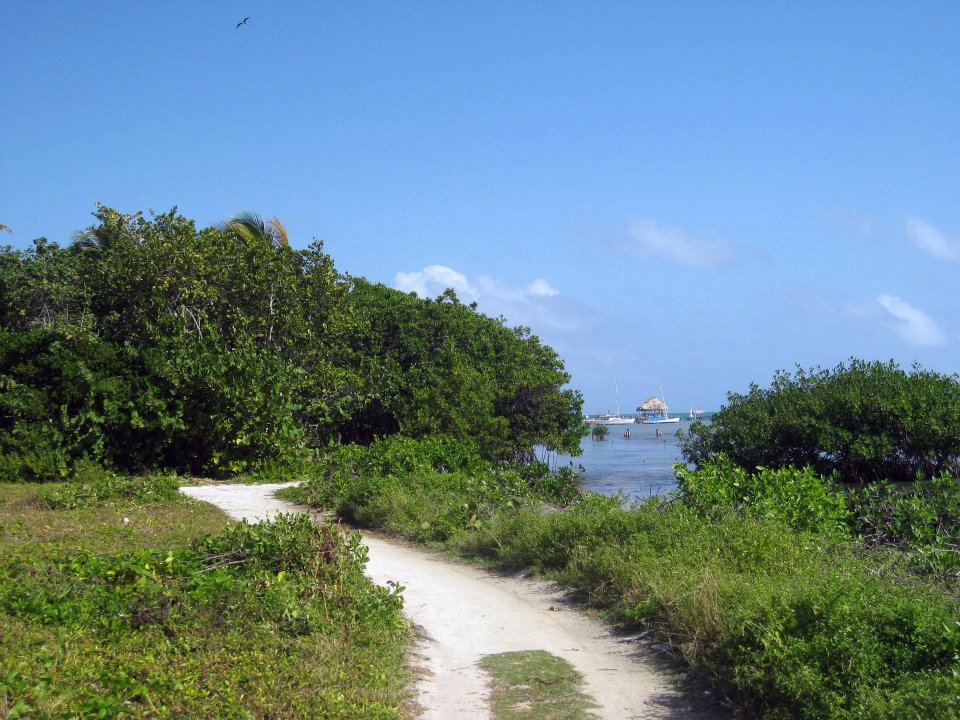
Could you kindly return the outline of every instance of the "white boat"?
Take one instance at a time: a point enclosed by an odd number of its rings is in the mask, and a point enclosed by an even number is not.
[[[620,404],[618,387],[615,372],[614,379],[616,402],[616,413],[600,413],[594,423],[608,425],[629,425],[635,423],[635,418],[631,417],[622,417],[620,413]]]
[[[635,419],[631,417],[623,417],[618,414],[608,413],[601,413],[593,422],[597,424],[612,425],[626,425],[635,423]]]

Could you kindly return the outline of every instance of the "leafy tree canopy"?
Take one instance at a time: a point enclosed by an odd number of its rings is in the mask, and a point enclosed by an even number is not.
[[[487,458],[529,458],[535,445],[542,444],[563,452],[579,452],[582,400],[578,392],[561,387],[570,380],[558,355],[525,328],[508,328],[502,319],[493,319],[460,302],[452,289],[432,301],[359,279],[352,287],[351,302],[357,325],[350,344],[355,356],[363,360],[368,380],[368,400],[363,410],[347,426],[350,438],[366,441],[398,431],[413,438],[442,432],[478,443]]]
[[[333,439],[365,442],[397,432],[416,438],[440,431],[473,441],[488,458],[528,456],[535,444],[575,451],[581,403],[578,393],[561,388],[569,378],[556,354],[525,329],[512,329],[459,303],[452,291],[431,302],[339,274],[318,241],[303,250],[292,249],[281,221],[245,212],[215,227],[201,228],[174,211],[145,218],[98,206],[95,225],[77,235],[67,248],[39,238],[29,250],[0,249],[0,478],[57,477],[86,461],[129,470],[165,468],[198,473],[238,472],[293,460]]]
[[[728,403],[709,423],[697,422],[681,445],[685,459],[699,468],[721,453],[748,472],[757,468],[810,467],[823,476],[836,472],[843,481],[857,483],[880,480],[911,481],[919,475],[927,479],[943,472],[956,472],[960,458],[960,379],[913,367],[908,373],[895,364],[853,359],[831,370],[798,368],[794,374],[777,372],[769,389],[752,384],[747,394],[728,394]]]

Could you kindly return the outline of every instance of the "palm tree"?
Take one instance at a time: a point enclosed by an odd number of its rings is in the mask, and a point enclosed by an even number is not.
[[[266,221],[257,213],[250,211],[241,211],[229,219],[217,225],[220,230],[227,232],[233,232],[248,241],[265,240],[277,247],[289,245],[286,229],[278,218],[274,217]]]

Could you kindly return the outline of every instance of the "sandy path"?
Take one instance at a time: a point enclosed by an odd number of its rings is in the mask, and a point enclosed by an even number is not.
[[[506,651],[542,649],[569,660],[586,678],[587,690],[601,706],[600,714],[607,720],[670,718],[720,718],[726,714],[681,694],[666,674],[657,668],[649,650],[615,637],[604,624],[566,605],[563,594],[547,583],[498,575],[366,534],[363,542],[369,547],[368,575],[380,585],[392,580],[404,585],[404,613],[426,636],[420,646],[421,664],[429,670],[418,686],[425,720],[488,719],[485,677],[476,664],[485,655]],[[303,508],[272,497],[274,491],[289,484],[264,485],[223,485],[181,488],[186,495],[215,504],[235,519],[266,520],[280,512],[303,512]]]

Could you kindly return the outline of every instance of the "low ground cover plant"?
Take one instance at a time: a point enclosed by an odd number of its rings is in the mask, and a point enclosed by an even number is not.
[[[119,500],[72,495],[67,509],[52,510],[36,497],[47,488],[0,487],[0,519],[0,667],[0,715],[7,717],[305,717],[394,718],[403,716],[406,701],[404,653],[408,636],[396,588],[375,588],[363,574],[365,554],[357,536],[344,533],[335,525],[318,527],[304,515],[282,516],[276,523],[227,525],[221,513],[193,517],[197,503],[157,498],[134,481]],[[94,526],[83,544],[75,520],[91,513],[99,513],[123,532],[119,538]],[[183,525],[139,526],[145,512],[182,517]],[[42,515],[43,526],[63,526],[38,539],[28,516]],[[76,508],[76,497],[84,497],[88,505]],[[123,526],[118,513],[134,521]]]
[[[180,479],[174,475],[167,475],[136,477],[129,478],[103,471],[90,476],[82,475],[69,481],[42,485],[38,489],[36,495],[38,502],[51,509],[73,509],[77,508],[109,505],[127,501],[148,502],[178,502],[184,498],[179,492]]]
[[[582,690],[583,678],[568,661],[542,650],[507,652],[485,656],[480,664],[491,678],[490,700],[494,720],[597,720],[596,703]]]

